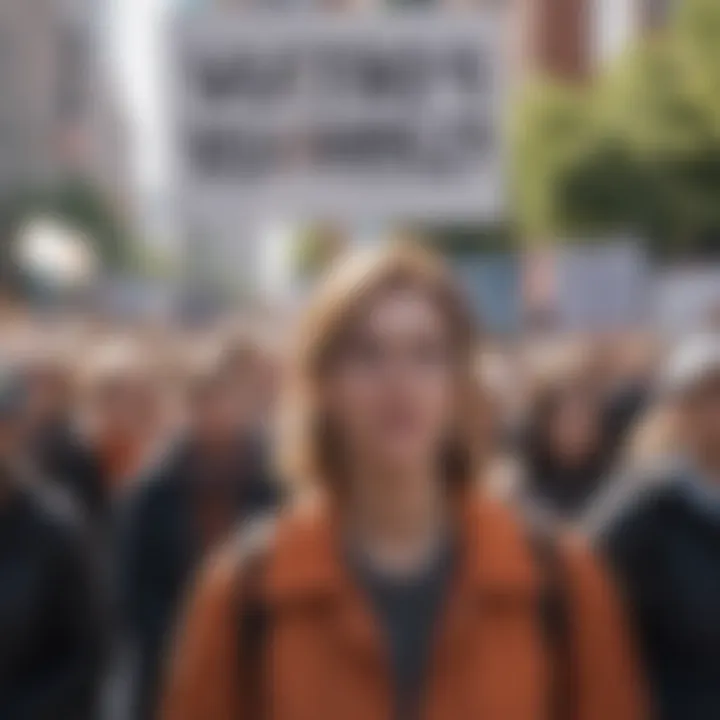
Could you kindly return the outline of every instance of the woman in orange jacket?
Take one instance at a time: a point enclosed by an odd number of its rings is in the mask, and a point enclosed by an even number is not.
[[[594,560],[581,548],[526,529],[506,510],[474,492],[481,459],[476,435],[478,403],[472,371],[476,345],[473,322],[446,269],[432,256],[402,245],[346,259],[334,270],[308,310],[301,328],[280,451],[288,474],[310,500],[296,504],[265,533],[237,540],[209,564],[192,598],[173,653],[163,720],[600,720],[641,720],[646,717],[636,664],[613,589]]]

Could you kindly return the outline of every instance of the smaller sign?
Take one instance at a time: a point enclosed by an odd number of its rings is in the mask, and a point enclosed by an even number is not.
[[[600,332],[621,330],[639,326],[647,321],[650,296],[650,271],[646,257],[639,244],[632,242],[585,244],[563,248],[557,253],[555,274],[556,290],[556,315],[560,329],[572,332]]]

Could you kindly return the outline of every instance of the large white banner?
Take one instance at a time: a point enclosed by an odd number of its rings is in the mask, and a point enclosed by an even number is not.
[[[179,19],[175,35],[177,145],[181,208],[201,222],[227,218],[294,218],[301,219],[484,218],[501,211],[504,186],[501,132],[507,79],[504,34],[500,17],[490,13],[447,15],[437,13],[330,16],[317,13],[273,14],[198,12]]]

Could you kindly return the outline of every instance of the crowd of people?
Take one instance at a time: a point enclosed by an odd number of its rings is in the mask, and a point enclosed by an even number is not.
[[[32,343],[5,339],[0,377],[0,719],[5,720],[363,720],[385,718],[399,720],[715,720],[720,717],[720,332],[713,326],[673,343],[639,330],[599,337],[527,336],[517,339],[483,337],[449,269],[426,248],[390,244],[338,260],[297,317],[272,320],[273,342],[256,328],[144,333],[111,328],[32,330]]]

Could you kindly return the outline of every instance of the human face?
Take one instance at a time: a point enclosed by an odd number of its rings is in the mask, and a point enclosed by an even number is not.
[[[389,479],[397,483],[420,472],[434,471],[441,448],[451,428],[456,408],[457,386],[455,364],[446,320],[435,303],[417,289],[390,291],[377,299],[359,320],[325,380],[325,402],[332,430],[336,431],[348,464],[371,468],[384,483]]]
[[[580,464],[590,458],[599,450],[602,434],[602,422],[599,404],[592,396],[578,391],[570,391],[560,398],[557,406],[551,415],[548,429],[551,452],[561,464],[572,466]]]
[[[683,436],[684,445],[696,460],[704,464],[712,465],[712,469],[720,474],[720,373],[700,383],[680,400],[679,409],[680,413],[678,427]]]
[[[221,447],[225,448],[236,440],[238,431],[237,408],[237,397],[231,382],[226,379],[217,379],[196,398],[191,408],[191,418],[194,425],[194,435],[197,442],[201,445],[208,448]]]
[[[117,376],[104,381],[96,390],[93,407],[96,430],[101,436],[132,437],[149,431],[156,412],[156,394],[150,384],[145,379],[132,376]]]

